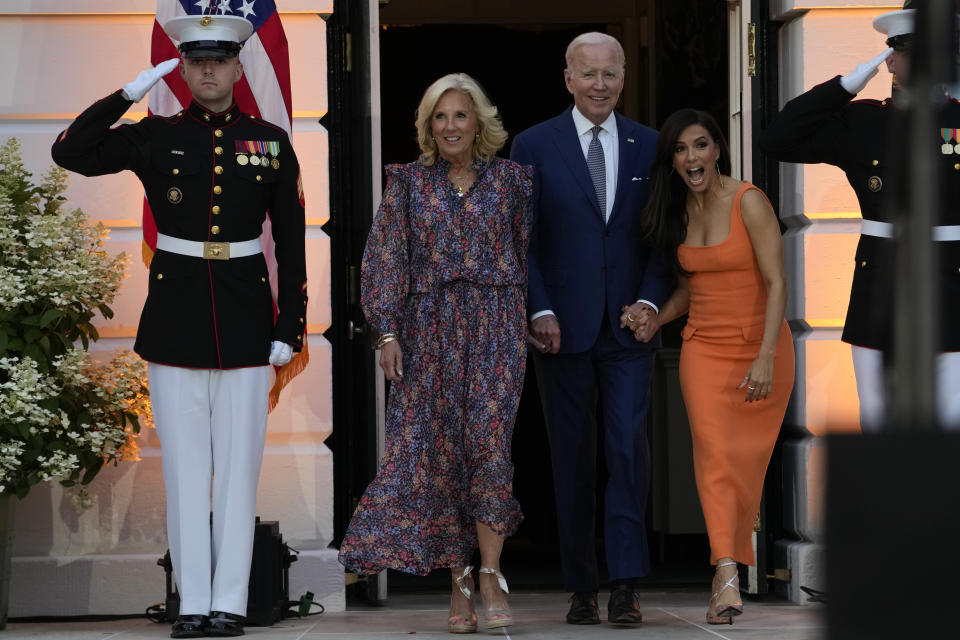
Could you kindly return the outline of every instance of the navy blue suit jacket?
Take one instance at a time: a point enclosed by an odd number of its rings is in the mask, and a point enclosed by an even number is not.
[[[597,340],[605,308],[618,340],[624,347],[641,349],[659,346],[659,334],[647,344],[636,341],[630,332],[618,327],[621,308],[642,299],[661,307],[671,291],[671,280],[668,264],[654,254],[641,240],[640,222],[650,185],[650,168],[654,158],[657,135],[655,131],[616,113],[619,154],[618,182],[612,213],[606,223],[600,208],[569,108],[560,115],[530,128],[517,136],[512,145],[511,158],[522,165],[532,165],[535,170],[534,190],[537,204],[528,257],[528,316],[550,308],[556,315],[561,329],[560,353],[579,353],[589,350]]]

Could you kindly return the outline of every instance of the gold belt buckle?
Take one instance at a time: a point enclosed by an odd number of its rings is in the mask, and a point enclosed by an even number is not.
[[[203,258],[210,260],[228,260],[230,256],[229,243],[223,242],[203,242]]]

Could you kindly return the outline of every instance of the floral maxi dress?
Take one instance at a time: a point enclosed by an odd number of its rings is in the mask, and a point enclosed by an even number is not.
[[[370,325],[381,333],[397,333],[401,347],[403,380],[392,384],[386,410],[386,445],[376,477],[367,488],[355,512],[340,548],[340,561],[350,570],[368,575],[389,568],[422,575],[435,568],[467,565],[477,546],[476,522],[483,522],[499,535],[510,536],[523,518],[512,491],[511,439],[525,368],[525,327],[526,254],[530,230],[532,184],[528,171],[508,160],[474,161],[477,177],[471,189],[460,197],[447,177],[450,165],[440,157],[432,167],[416,163],[387,166],[388,184],[367,242],[362,267],[362,304]]]

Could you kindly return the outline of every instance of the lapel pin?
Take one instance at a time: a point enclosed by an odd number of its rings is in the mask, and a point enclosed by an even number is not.
[[[632,138],[626,138],[627,142],[632,143],[633,143],[636,141]]]

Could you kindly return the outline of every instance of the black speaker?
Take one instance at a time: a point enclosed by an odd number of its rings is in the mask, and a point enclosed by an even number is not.
[[[960,433],[922,433],[855,434],[827,436],[826,544],[827,618],[828,640],[902,640],[906,638],[957,638],[957,607],[960,602],[960,554],[956,553],[960,534]]]
[[[289,567],[297,558],[296,552],[283,542],[277,521],[260,522],[259,516],[256,521],[246,617],[246,623],[250,625],[269,626],[285,617],[289,610]],[[166,620],[173,621],[179,614],[180,599],[173,576],[169,550],[157,563],[164,568],[166,589],[165,606]]]

